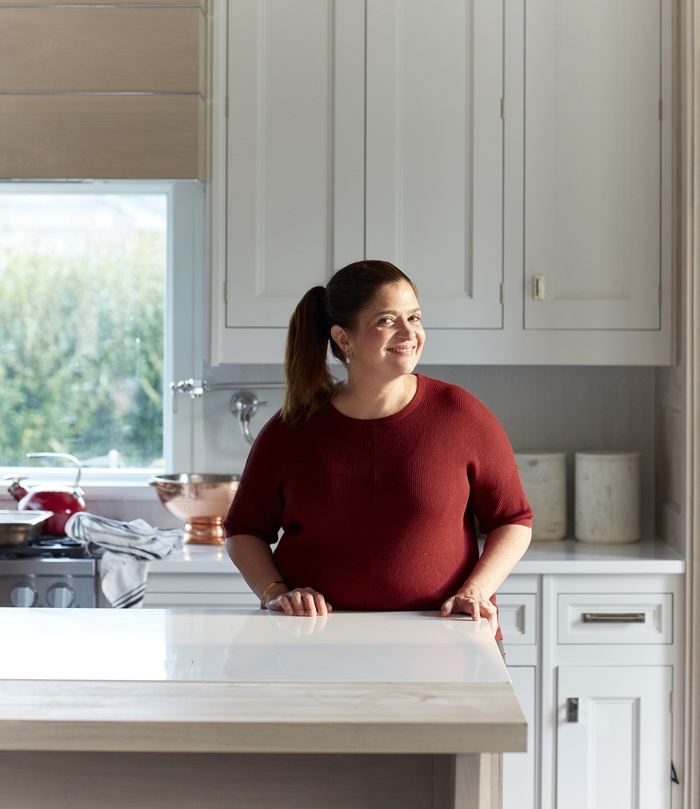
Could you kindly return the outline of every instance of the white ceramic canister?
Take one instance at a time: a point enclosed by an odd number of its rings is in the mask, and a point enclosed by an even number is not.
[[[566,534],[566,452],[533,452],[531,453],[515,453],[516,462],[525,493],[533,510],[533,540],[562,540]]]
[[[640,477],[640,452],[577,452],[575,456],[575,538],[580,541],[604,543],[631,543],[640,539],[640,514],[641,500]]]

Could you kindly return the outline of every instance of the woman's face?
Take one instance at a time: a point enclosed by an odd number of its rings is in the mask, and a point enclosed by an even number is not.
[[[421,322],[421,310],[413,288],[406,281],[384,286],[369,305],[361,313],[354,329],[349,331],[336,327],[338,336],[334,335],[342,350],[350,355],[350,364],[353,374],[362,373],[376,374],[389,378],[412,373],[420,357],[425,338],[425,334]]]

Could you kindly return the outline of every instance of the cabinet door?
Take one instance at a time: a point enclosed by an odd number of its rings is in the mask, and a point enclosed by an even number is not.
[[[535,729],[536,717],[536,670],[534,666],[509,666],[508,669],[512,683],[528,724],[527,741],[527,752],[503,754],[503,809],[535,809],[535,780],[536,766],[535,745],[536,733]]]
[[[667,666],[567,666],[558,668],[557,809],[668,809],[671,799],[671,712],[672,669]],[[567,714],[567,700],[578,699],[577,716]]]
[[[257,0],[232,0],[228,5],[228,57],[226,307],[225,329],[280,329],[279,354],[266,360],[281,362],[283,341],[290,314],[303,293],[312,286],[325,283],[333,269],[362,257],[364,228],[364,7],[353,0]],[[247,333],[254,347],[255,332]],[[245,361],[245,350],[235,359]]]
[[[372,0],[367,6],[366,257],[392,260],[417,283],[426,326],[436,328],[501,328],[503,123],[501,109],[503,78],[503,3],[495,0]]]
[[[668,215],[664,186],[667,180],[666,143],[662,141],[661,101],[666,88],[662,44],[667,16],[662,0],[587,0],[573,3],[560,0],[527,0],[525,48],[525,325],[527,329],[656,330],[661,328],[660,288],[667,250],[663,240],[662,218]],[[665,98],[665,116],[670,117],[670,98]],[[671,290],[665,287],[664,294],[670,301]]]

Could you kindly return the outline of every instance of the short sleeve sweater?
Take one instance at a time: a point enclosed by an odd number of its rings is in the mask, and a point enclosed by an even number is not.
[[[413,400],[398,413],[380,419],[360,420],[345,416],[328,403],[303,424],[288,425],[277,413],[262,429],[251,450],[232,504],[224,523],[226,535],[254,534],[272,545],[280,538],[274,553],[276,564],[290,587],[310,586],[322,593],[334,608],[348,610],[435,610],[463,584],[479,558],[474,519],[485,534],[504,524],[531,525],[533,515],[522,488],[511,446],[497,418],[471,394],[457,386],[420,375]]]

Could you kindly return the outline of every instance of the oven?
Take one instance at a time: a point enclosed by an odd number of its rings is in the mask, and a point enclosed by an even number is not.
[[[98,606],[97,593],[97,561],[87,555],[82,544],[65,537],[40,537],[23,545],[11,546],[0,546],[0,607],[90,608]]]

